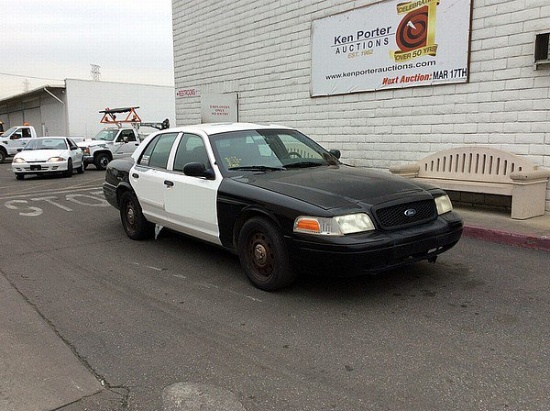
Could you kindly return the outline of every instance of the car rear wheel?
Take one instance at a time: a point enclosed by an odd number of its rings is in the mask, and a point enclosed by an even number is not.
[[[134,240],[142,240],[151,238],[154,234],[155,225],[147,220],[143,215],[141,207],[137,198],[133,192],[128,191],[122,194],[120,202],[120,214],[123,227],[128,237]]]
[[[296,275],[290,264],[288,253],[279,229],[272,222],[260,217],[254,217],[247,221],[243,226],[239,234],[238,245],[238,252],[242,268],[251,282],[257,287],[263,290],[269,291],[285,287],[291,284],[295,280]]]
[[[4,163],[5,160],[7,156],[7,153],[2,149],[0,149],[0,163]]]
[[[82,160],[81,166],[77,168],[77,172],[78,174],[82,174],[84,173],[85,167],[84,163]]]

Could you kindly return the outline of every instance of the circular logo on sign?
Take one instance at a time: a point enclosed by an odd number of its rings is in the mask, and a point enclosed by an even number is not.
[[[396,41],[398,46],[401,51],[411,51],[427,45],[428,21],[428,6],[424,6],[407,14],[400,23],[397,32]]]

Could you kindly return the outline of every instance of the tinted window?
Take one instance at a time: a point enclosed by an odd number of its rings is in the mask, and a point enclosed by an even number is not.
[[[153,167],[166,169],[167,167],[168,160],[172,146],[178,134],[176,133],[168,133],[166,134],[160,134],[153,139],[146,148],[138,163],[142,165]]]

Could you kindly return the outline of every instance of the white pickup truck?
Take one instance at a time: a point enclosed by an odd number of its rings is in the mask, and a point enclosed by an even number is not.
[[[83,150],[84,156],[83,158],[85,167],[90,164],[94,164],[97,169],[104,170],[109,162],[114,159],[129,156],[135,151],[140,142],[139,136],[136,130],[132,127],[114,127],[112,128],[106,128],[100,131],[96,136],[91,139],[86,139],[82,141],[76,141],[77,145]]]
[[[30,139],[38,137],[36,131],[33,126],[15,126],[10,128],[0,135],[0,163],[3,163],[7,157],[14,155],[24,147]]]

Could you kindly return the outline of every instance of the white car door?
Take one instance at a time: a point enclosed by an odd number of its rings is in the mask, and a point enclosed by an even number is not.
[[[83,156],[82,151],[76,144],[72,139],[68,138],[66,140],[68,145],[71,159],[72,159],[72,163],[74,168],[78,168],[82,166]]]
[[[185,133],[180,140],[174,156],[173,166],[171,172],[163,181],[164,189],[164,205],[168,222],[167,226],[190,235],[215,244],[221,244],[219,237],[219,230],[217,214],[217,193],[222,179],[220,175],[213,178],[187,176],[183,172],[184,165],[191,162],[199,162],[205,165],[206,169],[212,169],[213,159],[208,152],[205,142],[201,136]]]
[[[179,133],[170,132],[158,135],[152,140],[151,140],[140,157],[130,171],[129,179],[140,203],[143,213],[148,220],[158,224],[165,225],[164,193],[165,189],[164,181],[169,174],[166,170],[173,146]]]

